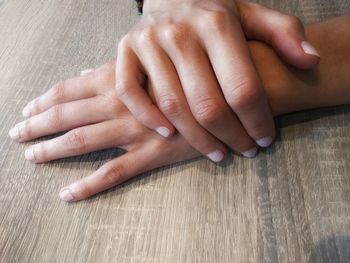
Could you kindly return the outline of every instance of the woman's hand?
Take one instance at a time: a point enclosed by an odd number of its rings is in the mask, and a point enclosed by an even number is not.
[[[28,148],[25,152],[26,159],[34,163],[42,163],[61,158],[80,155],[103,149],[117,147],[124,149],[127,153],[108,162],[91,175],[80,180],[61,190],[60,197],[65,201],[78,201],[112,187],[140,173],[169,164],[190,159],[199,155],[180,135],[176,135],[169,139],[164,138],[138,122],[118,99],[115,95],[115,63],[109,63],[94,71],[84,72],[83,76],[60,82],[43,95],[30,102],[24,111],[24,115],[30,114],[30,118],[16,125],[10,132],[10,136],[18,142],[23,142],[47,135],[68,131],[64,134],[53,139],[41,142]]]
[[[23,110],[23,115],[30,118],[16,125],[10,132],[11,138],[19,142],[28,141],[42,136],[64,131],[68,132],[54,139],[42,142],[29,148],[25,152],[25,157],[35,163],[45,162],[56,159],[78,155],[98,150],[115,147],[125,149],[127,153],[107,163],[91,175],[67,187],[63,188],[60,195],[63,200],[70,201],[80,200],[118,184],[142,172],[176,162],[193,158],[200,155],[186,141],[179,133],[170,139],[164,139],[138,122],[118,99],[114,93],[115,80],[114,76],[115,62],[106,64],[97,70],[85,72],[83,76],[60,82],[46,93],[29,103]],[[350,16],[338,18],[324,23],[309,26],[307,32],[308,36],[316,46],[324,58],[320,64],[318,71],[312,72],[297,71],[286,66],[269,47],[258,42],[251,42],[249,46],[255,64],[260,75],[274,115],[278,115],[299,110],[350,103],[350,52],[347,47],[350,40]],[[149,86],[149,93],[153,92],[152,86]]]
[[[305,39],[303,26],[297,18],[280,13],[261,6],[243,1],[223,0],[169,0],[145,0],[144,5],[144,14],[139,23],[121,40],[119,45],[116,75],[117,79],[116,88],[118,96],[136,118],[142,123],[165,137],[171,136],[176,128],[195,149],[217,162],[222,160],[226,152],[226,145],[247,157],[253,157],[257,152],[256,143],[264,148],[271,143],[275,135],[273,118],[263,89],[248,50],[246,38],[260,40],[271,45],[288,62],[301,68],[311,68],[319,62],[318,54]],[[154,88],[155,103],[152,102],[144,88],[146,80],[150,82]]]

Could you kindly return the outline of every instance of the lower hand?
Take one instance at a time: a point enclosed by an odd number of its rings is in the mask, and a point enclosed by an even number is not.
[[[18,142],[24,142],[40,137],[61,132],[69,131],[53,139],[41,142],[28,148],[25,152],[25,158],[34,163],[42,163],[61,158],[80,155],[94,151],[116,147],[123,149],[128,152],[108,162],[91,175],[80,180],[61,190],[60,197],[65,201],[76,201],[81,200],[112,187],[140,173],[173,163],[193,158],[200,155],[180,135],[176,135],[172,138],[166,139],[160,136],[137,121],[115,95],[115,79],[114,75],[115,63],[108,63],[100,68],[79,77],[60,82],[43,95],[35,99],[24,109],[23,114],[31,117],[16,125],[10,132],[10,136]]]

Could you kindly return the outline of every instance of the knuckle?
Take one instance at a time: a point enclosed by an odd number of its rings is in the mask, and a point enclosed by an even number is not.
[[[126,80],[121,77],[119,77],[116,81],[115,88],[116,86],[116,93],[117,97],[121,99],[130,97],[133,94],[130,94],[130,85],[127,80]]]
[[[176,119],[180,117],[182,115],[183,109],[182,105],[180,101],[176,96],[167,94],[167,95],[160,96],[159,101],[159,107],[164,114],[170,119]]]
[[[205,18],[205,25],[208,29],[212,29],[213,31],[218,33],[222,33],[226,32],[228,24],[228,12],[225,8],[221,8],[219,9],[213,10],[209,12]]]
[[[98,83],[103,87],[109,87],[113,86],[113,83],[115,83],[115,76],[114,71],[113,71],[106,69],[102,69],[98,71],[97,71],[95,76],[97,79],[97,83]]]
[[[120,115],[123,111],[123,107],[122,103],[120,103],[114,92],[115,91],[113,91],[106,94],[101,94],[100,97],[101,98],[100,103],[96,106],[98,107],[102,107],[104,108],[104,112],[103,113],[107,119],[111,118],[111,116],[120,116]]]
[[[50,95],[54,102],[58,103],[59,102],[63,99],[64,99],[65,95],[65,85],[66,87],[65,81],[60,81],[54,85],[50,90]]]
[[[194,111],[194,115],[196,119],[201,125],[206,127],[211,126],[216,123],[219,118],[224,115],[224,108],[222,104],[221,106],[218,102],[211,98],[204,98],[206,99],[201,99],[196,105]]]
[[[125,171],[124,166],[120,165],[110,165],[110,166],[104,169],[102,173],[102,180],[106,181],[110,184],[115,184],[124,181],[126,176],[124,175],[126,175]]]
[[[285,23],[286,27],[290,29],[296,29],[298,30],[303,28],[303,24],[301,20],[297,16],[287,15],[286,14]]]
[[[126,49],[127,47],[128,49],[130,36],[127,34],[128,35],[124,35],[120,40],[118,44],[118,52],[120,52]]]
[[[164,28],[163,33],[165,41],[170,45],[178,50],[183,51],[184,51],[188,41],[187,42],[189,35],[190,37],[190,33],[186,26],[179,24],[169,24]]]
[[[74,130],[69,132],[68,132],[64,143],[66,147],[70,150],[71,153],[76,154],[80,154],[86,151],[87,147],[86,143],[86,139],[84,133],[81,131]]]
[[[52,128],[56,130],[60,130],[62,127],[62,107],[59,105],[54,105],[47,113],[47,119],[48,123]]]
[[[233,109],[244,110],[248,108],[257,103],[260,99],[262,95],[262,93],[257,82],[248,80],[244,80],[246,81],[241,81],[240,83],[235,85],[231,90],[231,94],[229,96],[228,101],[230,105]]]
[[[154,26],[147,26],[141,30],[138,35],[138,43],[142,49],[143,47],[145,48],[149,47],[151,43],[153,43],[155,40],[155,35],[156,33],[154,28],[152,27]]]

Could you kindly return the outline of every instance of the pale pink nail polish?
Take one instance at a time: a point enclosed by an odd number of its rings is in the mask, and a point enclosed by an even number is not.
[[[319,53],[318,52],[309,42],[305,41],[304,40],[301,44],[302,47],[305,53],[311,55],[315,56],[320,57]]]
[[[166,138],[169,137],[170,133],[170,130],[168,128],[164,127],[160,127],[156,129],[157,133],[158,133],[162,136]]]
[[[29,117],[31,114],[31,110],[29,106],[27,106],[23,109],[22,114],[24,117]]]
[[[86,70],[81,71],[80,75],[83,76],[92,72],[94,72],[94,69],[84,69]]]
[[[258,140],[255,142],[261,147],[265,147],[263,148],[270,146],[273,140],[273,138],[269,136],[267,137],[265,137]]]
[[[207,154],[207,157],[214,162],[219,163],[217,162],[221,162],[224,158],[224,153],[218,150],[216,151],[215,151],[211,153]]]
[[[34,162],[36,160],[34,152],[34,149],[32,148],[27,148],[29,149],[25,150],[25,158],[29,161]]]
[[[10,138],[13,140],[18,140],[20,138],[20,134],[19,129],[16,125],[14,128],[10,129],[9,134]]]
[[[257,147],[255,147],[247,151],[243,152],[242,153],[243,156],[248,158],[252,158],[256,156],[258,151]]]
[[[70,202],[74,200],[74,198],[69,189],[63,189],[59,194],[59,196],[61,200],[66,202]]]

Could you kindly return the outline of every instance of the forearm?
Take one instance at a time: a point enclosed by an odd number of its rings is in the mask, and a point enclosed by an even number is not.
[[[250,43],[251,52],[266,91],[270,105],[275,115],[307,109],[338,105],[350,103],[350,51],[349,47],[350,39],[350,16],[341,17],[325,22],[307,26],[306,33],[309,40],[317,49],[321,56],[321,61],[319,66],[316,70],[310,71],[306,71],[298,70],[283,63],[271,49],[265,45],[255,42]]]

